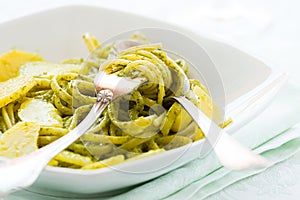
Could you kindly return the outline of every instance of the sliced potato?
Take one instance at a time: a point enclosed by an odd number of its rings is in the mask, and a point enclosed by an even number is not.
[[[165,152],[165,149],[161,148],[162,149],[152,150],[151,150],[147,152],[139,154],[126,160],[127,161],[131,161],[140,159],[152,156]]]
[[[74,72],[76,73],[80,71],[81,65],[79,64],[73,64],[69,63],[61,64],[57,64],[45,62],[32,62],[24,65],[20,68],[20,74],[22,75],[41,76],[52,76],[65,72]]]
[[[58,111],[52,104],[39,99],[26,99],[21,105],[18,114],[19,118],[23,121],[30,122],[36,122],[40,125],[42,126],[63,127],[62,117],[60,115]]]
[[[35,81],[32,77],[28,76],[19,76],[15,78],[12,78],[4,82],[0,82],[0,108],[14,101],[23,96],[25,96],[28,91],[35,86]]]
[[[81,154],[74,153],[70,151],[65,150],[59,153],[59,154],[55,156],[55,160],[66,163],[74,165],[81,166],[87,165],[92,163],[92,159],[90,157],[79,155]]]
[[[207,116],[212,117],[213,105],[212,99],[210,98],[209,94],[200,87],[198,86],[196,86],[192,89],[198,98],[199,102],[198,106]]]
[[[0,72],[1,70],[0,77],[0,82],[5,81],[11,78],[15,77],[19,74],[19,70],[21,66],[28,62],[39,61],[43,61],[43,57],[42,59],[38,54],[34,53],[25,52],[16,50],[11,50],[10,52],[0,55]]]
[[[218,123],[222,122],[222,117],[220,111],[204,88],[199,86],[195,86],[191,89],[198,98],[197,107],[205,114],[215,122]]]
[[[0,138],[0,156],[1,156],[9,158],[13,158],[28,154],[38,149],[37,145],[37,141],[39,133],[40,126],[36,123],[32,122],[19,122],[10,129],[3,133]]]
[[[118,156],[111,157],[107,159],[92,163],[86,165],[81,168],[81,169],[88,170],[97,169],[107,167],[118,164],[122,162],[124,162],[125,158],[124,155],[116,155]]]
[[[180,112],[176,117],[175,121],[171,129],[174,132],[178,132],[184,129],[185,128],[191,123],[192,119],[190,115],[188,114],[184,108],[181,108]]]

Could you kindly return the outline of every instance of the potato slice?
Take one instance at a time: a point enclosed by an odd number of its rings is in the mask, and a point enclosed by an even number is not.
[[[39,61],[43,61],[43,57],[42,59],[38,54],[34,53],[25,52],[16,50],[11,50],[10,52],[0,55],[0,72],[1,70],[0,77],[0,82],[5,81],[11,78],[15,77],[19,74],[19,70],[21,66],[28,62]]]
[[[35,86],[35,82],[33,78],[29,76],[18,76],[18,77],[10,79],[4,82],[0,82],[0,108],[16,100],[22,96],[25,96],[28,91],[33,87]]]
[[[199,86],[195,86],[193,89],[193,91],[196,95],[197,96],[199,101],[198,108],[202,110],[207,116],[212,117],[213,105],[212,99],[210,98],[209,94],[200,87]]]
[[[69,63],[61,64],[57,64],[45,62],[32,62],[24,65],[20,68],[20,74],[22,75],[41,76],[52,76],[65,72],[74,72],[76,73],[80,71],[81,65],[79,64],[73,64]]]
[[[196,104],[199,109],[216,123],[219,124],[223,122],[222,116],[220,110],[219,110],[217,105],[213,102],[210,96],[206,90],[202,87],[198,86],[194,86],[192,89],[192,90],[197,97],[198,97],[197,104]]]
[[[13,158],[28,154],[38,149],[37,145],[37,141],[39,133],[40,126],[36,123],[30,122],[19,122],[10,129],[3,133],[3,134],[0,138],[0,156],[2,156],[8,158]]]
[[[19,118],[23,121],[30,122],[36,122],[40,125],[43,126],[62,127],[63,125],[62,118],[59,113],[58,111],[52,104],[39,99],[28,99],[22,103],[19,110],[18,114]]]
[[[85,165],[80,169],[87,170],[98,169],[107,167],[118,164],[125,161],[125,159],[124,155],[118,155],[116,156],[115,156],[108,158],[107,159],[92,163]]]
[[[171,129],[174,132],[178,132],[182,130],[188,126],[191,122],[192,120],[191,116],[187,113],[185,109],[181,107],[180,113],[177,115],[174,123]]]
[[[55,160],[69,164],[70,164],[74,165],[83,167],[81,166],[87,165],[92,163],[92,159],[90,157],[84,156],[81,155],[70,151],[64,150],[58,154],[54,157]]]

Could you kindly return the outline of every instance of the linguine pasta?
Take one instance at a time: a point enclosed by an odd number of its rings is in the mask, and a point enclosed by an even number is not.
[[[110,104],[90,130],[48,163],[52,166],[82,169],[98,169],[123,162],[141,158],[179,147],[203,138],[204,136],[200,128],[194,123],[192,119],[178,103],[167,100],[171,95],[181,95],[184,85],[182,77],[188,70],[188,65],[185,60],[164,50],[161,44],[152,44],[135,36],[133,40],[143,44],[120,50],[116,49],[117,42],[102,47],[92,35],[86,34],[83,39],[92,55],[85,60],[81,59],[70,59],[58,64],[49,63],[45,61],[33,62],[28,62],[21,66],[17,77],[13,77],[6,81],[0,83],[0,135],[0,156],[12,155],[6,147],[11,144],[5,140],[6,134],[19,129],[25,129],[29,122],[34,128],[30,137],[26,139],[26,143],[35,142],[36,149],[46,145],[65,135],[82,121],[96,100],[93,80],[99,69],[120,76],[146,78],[146,82],[130,94],[118,98]],[[206,89],[198,80],[190,79],[190,91],[186,96],[191,100],[208,116],[212,116],[213,105]],[[30,147],[30,151],[34,150],[31,143]],[[16,133],[14,137],[20,137]]]

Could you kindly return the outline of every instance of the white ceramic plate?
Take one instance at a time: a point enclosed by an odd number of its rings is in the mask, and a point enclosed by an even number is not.
[[[285,75],[268,66],[259,60],[227,44],[191,32],[163,22],[126,13],[97,7],[79,6],[67,6],[38,13],[0,24],[0,52],[5,52],[12,48],[30,51],[37,51],[49,61],[60,61],[72,57],[86,57],[88,53],[81,39],[82,33],[91,32],[102,41],[121,32],[135,28],[148,27],[161,27],[179,31],[188,35],[204,47],[214,64],[224,87],[222,91],[212,85],[208,85],[211,92],[215,94],[222,92],[224,107],[225,117],[233,119],[234,123],[227,128],[228,131],[233,131],[251,120],[256,115],[264,109],[284,81]],[[91,171],[85,171],[51,167],[46,167],[36,183],[29,189],[44,193],[53,194],[60,196],[97,195],[111,194],[154,178],[178,167],[199,156],[199,150],[203,145],[204,141],[199,141],[190,145],[140,160],[121,164],[112,168],[108,168]],[[197,47],[192,45],[189,41],[175,40],[167,35],[151,34],[149,40],[162,42],[166,48],[179,53],[197,66],[205,78],[212,76],[210,69],[206,68],[208,60],[197,51]]]

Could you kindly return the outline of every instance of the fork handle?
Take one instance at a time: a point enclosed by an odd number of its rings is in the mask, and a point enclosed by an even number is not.
[[[215,123],[193,104],[193,103],[183,96],[178,97],[171,97],[174,99],[184,107],[204,133],[207,139],[222,165],[230,169],[237,170],[251,168],[264,167],[270,164],[268,160],[252,151],[244,146],[222,129]]]
[[[104,110],[111,101],[98,101],[92,108],[86,117],[79,125],[64,136],[46,146],[35,151],[31,153],[14,159],[6,159],[0,163],[0,197],[17,190],[28,187],[33,184],[38,177],[41,172],[51,159],[59,153],[66,148],[87,131],[94,123]]]

